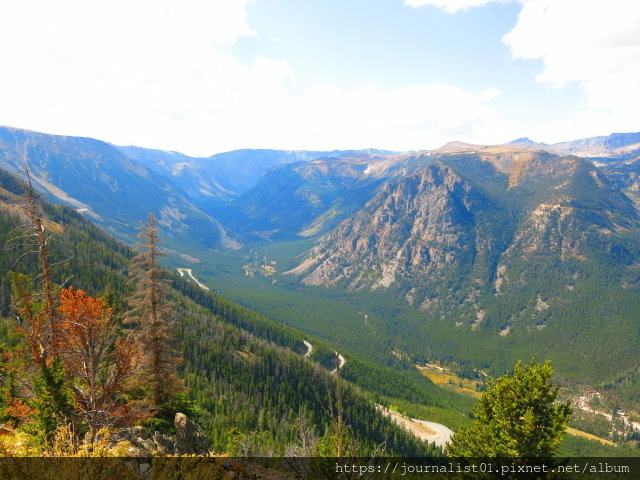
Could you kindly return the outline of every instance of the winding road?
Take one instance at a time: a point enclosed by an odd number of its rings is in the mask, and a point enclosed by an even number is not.
[[[454,433],[453,431],[444,425],[433,422],[426,421],[417,419],[411,419],[411,421],[431,429],[437,432],[432,438],[434,440],[428,439],[426,440],[431,441],[437,445],[441,447],[445,447],[450,440]]]
[[[313,350],[313,346],[308,341],[304,340],[303,339],[303,343],[307,349],[307,352],[303,356],[308,358],[311,354]]]
[[[444,425],[433,422],[426,421],[418,419],[409,418],[395,411],[386,408],[376,403],[376,407],[386,415],[390,417],[393,421],[418,438],[435,444],[443,449],[450,440],[454,433],[453,431]]]
[[[337,367],[333,370],[332,369],[331,374],[335,374],[336,373],[338,369],[342,369],[346,362],[345,358],[340,354],[336,351],[335,354],[337,355],[338,359],[338,363]]]
[[[411,433],[419,439],[434,443],[438,446],[444,448],[450,440],[454,433],[451,429],[444,425],[433,422],[417,419],[409,418],[397,412],[376,404],[376,408],[381,411],[384,415],[391,417],[393,421]],[[330,374],[334,374],[345,365],[346,361],[342,355],[335,351],[335,353],[338,358],[338,365]],[[306,340],[301,340],[307,349],[303,355],[306,359],[310,356],[313,350],[312,344]]]
[[[187,268],[177,268],[177,270],[181,277],[184,277],[185,272],[201,289],[208,291],[210,290],[207,286],[198,281],[193,274],[191,269]]]
[[[329,373],[334,374],[338,371],[336,370],[343,368],[346,362],[345,358],[340,354],[336,351],[335,352],[336,356],[337,354],[338,360],[338,366]],[[307,358],[311,355],[311,354],[313,350],[313,347],[311,343],[306,340],[302,340],[303,343],[307,349],[307,351],[302,355]]]

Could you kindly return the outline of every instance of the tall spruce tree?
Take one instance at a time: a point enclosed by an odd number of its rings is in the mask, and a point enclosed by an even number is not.
[[[58,427],[71,423],[75,420],[74,411],[73,395],[69,388],[61,358],[56,356],[50,365],[42,367],[40,374],[34,381],[34,388],[35,398],[32,403],[35,408],[35,426],[38,438],[46,445],[50,444]]]
[[[126,322],[135,326],[134,337],[143,354],[137,377],[138,383],[146,393],[146,400],[152,408],[161,408],[170,402],[184,389],[183,384],[177,373],[177,368],[182,362],[181,356],[174,344],[172,312],[167,299],[167,281],[165,271],[159,266],[159,258],[165,255],[159,248],[160,242],[155,216],[150,214],[148,220],[140,230],[138,237],[141,239],[137,255],[132,259],[131,270],[134,292],[127,300],[130,308],[125,317]]]

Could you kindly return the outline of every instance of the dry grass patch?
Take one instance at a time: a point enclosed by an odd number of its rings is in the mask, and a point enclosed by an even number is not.
[[[462,394],[476,398],[480,398],[481,392],[477,392],[477,387],[480,382],[473,380],[465,379],[458,376],[454,373],[439,366],[419,366],[418,368],[422,374],[430,379],[434,383],[440,387],[450,389],[458,392]]]

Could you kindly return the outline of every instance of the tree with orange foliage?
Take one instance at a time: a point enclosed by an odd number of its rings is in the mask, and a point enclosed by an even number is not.
[[[135,416],[122,397],[127,385],[127,381],[133,374],[139,361],[139,351],[131,339],[121,335],[111,310],[101,298],[93,298],[83,291],[69,288],[61,291],[58,313],[59,314],[60,340],[54,349],[60,353],[71,388],[74,393],[78,412],[89,426],[91,445],[95,440],[96,433],[100,428],[111,426],[117,423],[124,424],[136,420]]]
[[[18,426],[24,421],[35,414],[35,410],[30,407],[21,396],[18,391],[18,384],[14,370],[6,369],[5,361],[11,356],[4,352],[3,357],[3,364],[0,368],[4,377],[4,384],[0,394],[3,398],[0,398],[0,404],[3,408],[0,412],[0,416],[3,422],[14,428]]]

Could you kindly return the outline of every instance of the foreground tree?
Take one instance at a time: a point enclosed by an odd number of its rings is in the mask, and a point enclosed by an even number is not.
[[[55,357],[50,365],[41,368],[40,374],[35,378],[33,389],[35,396],[32,404],[35,409],[34,415],[36,436],[45,446],[50,446],[56,431],[59,427],[71,424],[75,421],[73,395],[66,380],[66,374],[60,357]]]
[[[132,260],[132,276],[135,293],[127,299],[131,308],[126,316],[126,321],[135,327],[135,339],[143,354],[138,376],[139,384],[146,393],[146,401],[154,408],[165,406],[174,399],[175,395],[185,389],[176,371],[181,362],[181,357],[174,345],[172,332],[173,326],[170,309],[166,297],[166,283],[164,270],[159,266],[158,259],[164,255],[159,249],[159,237],[155,217],[150,213],[148,221],[137,236],[142,240],[139,252]]]
[[[475,422],[470,426],[461,428],[452,438],[448,451],[451,456],[476,457],[551,457],[556,453],[572,412],[570,402],[555,403],[558,390],[549,381],[553,373],[550,360],[541,365],[532,360],[524,366],[520,361],[516,366],[513,373],[488,382],[487,391],[483,394],[474,410]]]
[[[133,375],[139,357],[137,349],[132,340],[120,334],[111,310],[102,299],[89,296],[83,291],[69,288],[61,291],[59,311],[61,336],[65,340],[56,348],[60,353],[73,390],[79,415],[89,426],[90,444],[94,443],[97,432],[104,427],[110,427],[117,423],[126,424],[137,418],[122,397],[129,379]]]
[[[32,279],[25,275],[14,276],[12,280],[13,288],[13,309],[18,314],[19,328],[31,350],[34,362],[41,366],[45,367],[51,363],[56,355],[55,346],[58,333],[57,324],[57,290],[53,283],[52,272],[52,266],[49,259],[49,238],[45,231],[45,223],[38,200],[38,195],[34,189],[29,168],[24,164],[24,178],[18,180],[23,190],[21,206],[21,210],[28,220],[19,230],[19,234],[12,242],[25,249],[25,254],[36,253],[39,261],[40,273],[36,278]],[[39,284],[40,288],[34,286]]]
[[[26,275],[11,273],[12,291],[12,308],[16,315],[18,332],[22,334],[25,342],[29,348],[34,365],[38,367],[39,373],[34,380],[33,387],[36,427],[38,435],[45,444],[49,443],[56,428],[71,421],[73,410],[73,404],[70,393],[65,383],[64,368],[58,356],[57,346],[61,343],[57,308],[58,296],[58,289],[53,282],[52,270],[53,266],[49,259],[49,237],[45,230],[45,222],[32,181],[30,170],[25,163],[24,170],[24,179],[18,180],[23,190],[21,209],[28,221],[19,230],[19,234],[12,242],[26,251],[22,255],[37,254],[40,272],[34,279]]]

